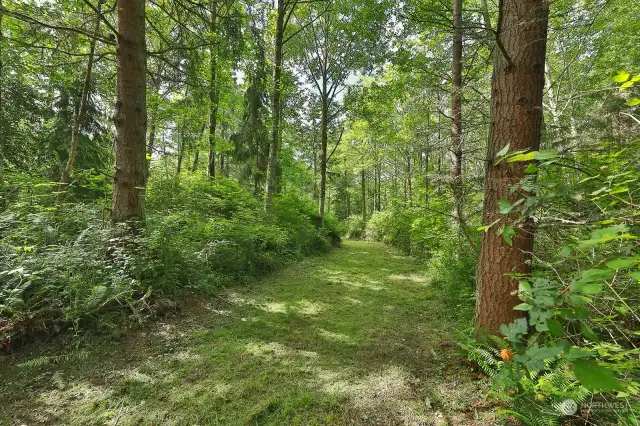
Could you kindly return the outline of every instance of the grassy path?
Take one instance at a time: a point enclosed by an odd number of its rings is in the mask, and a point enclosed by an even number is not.
[[[163,321],[114,343],[96,345],[88,359],[21,369],[16,364],[37,355],[23,353],[0,368],[0,424],[103,425],[277,425],[301,424],[426,425],[432,424],[491,425],[490,410],[482,408],[486,383],[471,377],[457,356],[451,328],[441,317],[446,308],[441,306],[423,273],[425,267],[385,246],[360,242],[345,242],[344,247],[326,255],[308,259],[250,285],[223,290],[217,298],[201,303],[181,317]]]

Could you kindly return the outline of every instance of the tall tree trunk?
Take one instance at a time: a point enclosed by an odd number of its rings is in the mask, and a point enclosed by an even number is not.
[[[184,129],[181,129],[180,132],[178,150],[177,166],[176,170],[176,174],[180,174],[182,169],[182,165],[186,148]]]
[[[540,144],[542,120],[542,104],[548,17],[548,2],[544,0],[505,0],[501,7],[498,23],[498,37],[501,53],[496,53],[492,84],[492,106],[490,132],[487,154],[488,159],[485,178],[483,223],[488,224],[499,218],[509,220],[514,218],[498,214],[498,201],[505,197],[512,203],[523,196],[522,190],[512,194],[511,188],[522,180],[527,164],[519,162],[494,164],[496,153],[509,142],[511,150],[537,150]],[[514,294],[518,287],[517,281],[507,274],[528,274],[532,268],[530,264],[534,233],[533,223],[530,221],[518,228],[511,248],[494,229],[483,234],[481,251],[479,256],[476,276],[477,283],[476,326],[497,333],[501,324],[508,323],[521,316],[522,312],[512,310],[520,302]]]
[[[428,209],[429,205],[429,189],[430,185],[429,178],[429,151],[427,148],[425,151],[425,204]]]
[[[149,135],[148,142],[146,147],[146,151],[147,175],[151,165],[151,161],[153,154],[156,136],[156,124],[153,115],[153,111],[150,115],[150,120],[151,122],[149,128]]]
[[[274,71],[272,101],[272,121],[271,138],[269,146],[269,152],[265,193],[265,210],[269,215],[272,211],[273,196],[275,192],[279,144],[279,131],[281,111],[281,84],[282,62],[282,53],[284,38],[285,0],[277,0],[277,15],[275,41],[275,52]]]
[[[211,179],[215,177],[215,139],[217,123],[218,103],[217,72],[217,66],[216,59],[217,49],[216,49],[218,38],[216,34],[217,28],[217,0],[211,0],[210,11],[210,35],[211,39],[210,44],[210,61],[209,65],[210,71],[209,96],[209,145],[208,168],[208,175]]]
[[[362,208],[362,215],[363,221],[365,221],[366,223],[367,217],[366,196],[366,176],[365,171],[363,168],[361,171],[361,186]]]
[[[452,58],[452,84],[451,103],[452,125],[450,155],[452,164],[451,175],[451,183],[453,202],[453,216],[458,226],[461,226],[462,194],[462,144],[461,140],[462,136],[462,118],[461,114],[462,98],[462,0],[453,0],[453,35]]]
[[[145,0],[118,0],[117,9],[118,13],[117,62],[116,106],[115,121],[116,133],[115,158],[112,211],[112,222],[118,223],[133,219],[143,219],[144,191],[146,184],[146,143],[147,117],[146,94],[146,57],[145,34]]]
[[[69,186],[70,177],[74,167],[78,148],[78,140],[80,129],[85,117],[90,87],[96,47],[96,38],[90,39],[90,48],[87,66],[83,86],[81,92],[79,108],[73,118],[71,141],[71,147],[68,160],[62,172],[59,188],[60,196],[61,200]],[[101,12],[102,0],[98,1],[97,10],[94,27],[94,34],[98,34],[101,20]]]
[[[4,101],[3,93],[4,89],[4,60],[3,55],[4,51],[3,48],[4,44],[3,27],[2,25],[3,21],[3,0],[0,0],[0,187],[4,186],[4,166],[5,134],[5,126]]]
[[[320,182],[319,216],[321,227],[324,227],[325,205],[327,174],[327,157],[328,135],[328,110],[327,87],[327,79],[323,78],[322,87],[323,91],[322,96],[322,102],[321,135]]]
[[[412,205],[412,182],[411,155],[407,155],[407,179],[408,197],[409,205]]]

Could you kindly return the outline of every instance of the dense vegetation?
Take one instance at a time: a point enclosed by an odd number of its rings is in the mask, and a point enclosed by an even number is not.
[[[109,338],[134,325],[143,325],[189,304],[193,297],[215,297],[223,288],[248,284],[260,276],[340,245],[342,238],[385,243],[422,262],[424,277],[444,308],[441,321],[457,331],[461,355],[492,381],[491,399],[502,423],[534,425],[633,425],[640,414],[640,217],[640,68],[640,8],[621,1],[468,0],[395,2],[386,0],[146,0],[0,0],[0,342],[5,357],[53,335],[72,336],[79,349],[88,334]],[[414,322],[422,321],[417,300]],[[279,413],[276,422],[294,421]]]

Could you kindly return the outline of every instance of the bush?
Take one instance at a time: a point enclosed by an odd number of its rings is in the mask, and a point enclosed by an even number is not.
[[[189,293],[209,293],[226,284],[240,282],[273,270],[292,260],[339,245],[341,229],[336,219],[328,215],[321,229],[312,200],[290,196],[275,199],[274,218],[266,217],[259,202],[235,181],[222,178],[212,181],[202,176],[186,175],[179,178],[159,178],[151,181],[147,189],[146,222],[135,234],[121,227],[114,229],[110,224],[104,208],[98,204],[67,203],[59,206],[51,192],[52,185],[44,182],[18,186],[0,217],[0,342],[40,332],[51,334],[67,329],[114,329],[114,324],[131,319],[141,321],[153,311],[153,300]]]
[[[422,258],[428,257],[438,250],[442,241],[449,233],[448,224],[446,220],[420,207],[413,207],[397,204],[384,211],[374,213],[366,224],[366,239],[373,241],[377,241],[394,246],[406,254]]]
[[[362,239],[365,235],[366,227],[367,223],[361,216],[355,215],[356,216],[351,216],[346,219],[346,237],[350,239]]]

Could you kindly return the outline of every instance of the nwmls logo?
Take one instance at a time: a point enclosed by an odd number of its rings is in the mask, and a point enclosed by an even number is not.
[[[572,399],[567,399],[561,403],[556,407],[563,415],[567,415],[568,416],[576,414],[578,410],[578,405],[576,401]]]
[[[623,411],[629,408],[624,402],[616,402],[594,401],[582,406],[583,410],[588,412],[617,411]],[[566,399],[561,403],[554,406],[561,414],[568,416],[575,415],[578,411],[578,403],[572,399]]]

